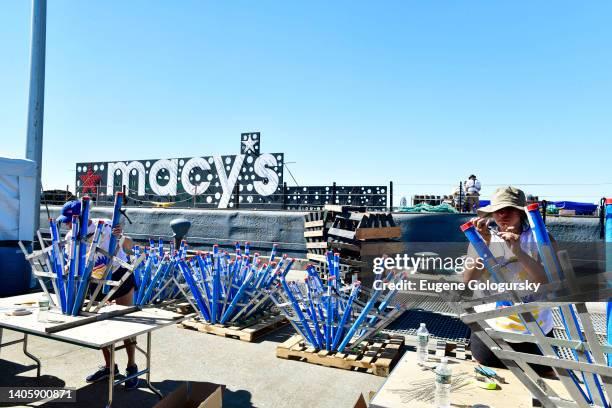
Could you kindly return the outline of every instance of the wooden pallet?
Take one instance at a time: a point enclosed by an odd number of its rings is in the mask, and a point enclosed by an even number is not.
[[[227,326],[219,324],[211,324],[203,322],[198,319],[194,318],[186,320],[178,324],[178,327],[216,335],[236,339],[247,342],[252,342],[263,336],[272,332],[288,324],[288,322],[283,315],[273,315],[265,317],[254,322],[243,326]]]
[[[277,347],[277,357],[292,360],[297,360],[314,364],[355,371],[367,372],[379,376],[387,377],[402,354],[405,340],[403,336],[389,336],[384,334],[380,337],[369,341],[364,341],[358,348],[345,353],[330,352],[325,350],[320,351],[305,344],[301,335],[295,335]]]

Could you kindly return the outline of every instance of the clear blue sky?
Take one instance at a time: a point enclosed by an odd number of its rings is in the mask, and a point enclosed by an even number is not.
[[[74,162],[179,157],[238,153],[240,131],[262,131],[262,152],[283,152],[300,184],[384,184],[395,181],[395,197],[417,193],[449,193],[453,185],[473,172],[482,180],[486,197],[498,183],[535,184],[524,189],[545,198],[591,201],[612,193],[612,178],[603,165],[612,153],[612,3],[604,1],[387,1],[383,2],[189,1],[84,1],[48,0],[46,97],[45,106],[43,178],[44,189],[74,187]],[[0,2],[0,155],[24,156],[29,59],[30,1],[17,0]]]

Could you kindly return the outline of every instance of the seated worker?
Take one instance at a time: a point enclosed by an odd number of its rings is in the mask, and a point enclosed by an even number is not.
[[[478,217],[471,220],[499,263],[505,266],[504,282],[520,282],[526,280],[536,283],[548,283],[543,265],[539,261],[536,244],[531,230],[529,226],[524,208],[526,201],[524,192],[514,187],[503,187],[496,190],[489,205],[478,209]],[[473,332],[470,341],[473,358],[485,366],[504,368],[503,364],[493,353]],[[487,320],[488,324],[496,330],[524,334],[529,333],[517,314]],[[551,310],[547,308],[532,312],[544,334],[552,338],[553,319]],[[506,341],[516,351],[542,355],[536,343],[514,343]],[[464,270],[464,282],[482,279],[484,268],[475,267]],[[509,302],[499,302],[495,303],[474,308],[479,312],[507,306]],[[551,367],[530,364],[535,371],[542,375],[552,375]],[[474,248],[470,244],[467,257],[475,261],[478,257]]]
[[[111,229],[111,220],[105,220],[98,247],[108,252],[111,234],[117,237],[120,243],[116,256],[122,260],[127,261],[126,252],[130,252],[133,242],[129,237],[123,236],[121,225]],[[128,279],[124,282],[110,298],[120,305],[129,306],[133,305],[133,296],[135,285],[134,274],[130,274]],[[70,240],[72,236],[72,215],[81,215],[81,202],[76,200],[65,203],[61,211],[61,215],[57,218],[57,222],[65,224],[68,229],[65,239]],[[92,383],[108,378],[110,374],[110,352],[107,348],[102,349],[105,365],[100,367],[99,370],[87,377],[86,381]],[[137,366],[135,362],[135,352],[136,338],[124,340],[128,361],[126,372],[126,377],[138,372]],[[100,279],[106,269],[107,257],[99,253],[95,259],[92,276]],[[89,218],[87,234],[88,243],[91,243],[99,220]],[[112,281],[120,280],[127,270],[115,263],[112,268]],[[127,390],[137,389],[139,382],[137,377],[126,381],[124,385]],[[105,295],[100,292],[95,299],[101,301]],[[116,377],[119,373],[118,368],[115,363],[114,373]],[[70,253],[70,243],[68,243],[68,253]]]

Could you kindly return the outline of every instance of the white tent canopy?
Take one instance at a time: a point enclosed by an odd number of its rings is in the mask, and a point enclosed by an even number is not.
[[[32,241],[34,232],[36,176],[36,167],[34,161],[22,159],[15,159],[0,157],[0,241],[13,241],[17,240]]]

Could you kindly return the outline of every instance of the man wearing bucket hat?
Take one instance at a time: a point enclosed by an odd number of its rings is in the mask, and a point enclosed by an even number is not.
[[[547,279],[543,266],[539,260],[536,243],[528,223],[525,211],[526,199],[523,191],[514,187],[509,186],[498,188],[491,197],[491,204],[477,210],[478,217],[471,220],[499,263],[505,266],[503,278],[506,282],[523,282],[546,283]],[[473,357],[482,364],[495,367],[503,367],[503,364],[479,338],[472,334],[471,339],[471,348]],[[517,315],[487,319],[487,323],[498,330],[523,334],[529,332]],[[546,336],[552,336],[553,319],[551,309],[541,309],[533,314]],[[464,275],[464,282],[484,279],[484,266],[479,263],[480,267],[466,268]],[[535,354],[542,354],[535,343],[511,343],[510,345],[517,351]],[[493,310],[509,306],[508,302],[503,301],[493,304],[480,306],[477,311]],[[531,365],[540,374],[548,374],[553,371],[547,366]],[[479,256],[470,244],[467,257],[476,260]]]

